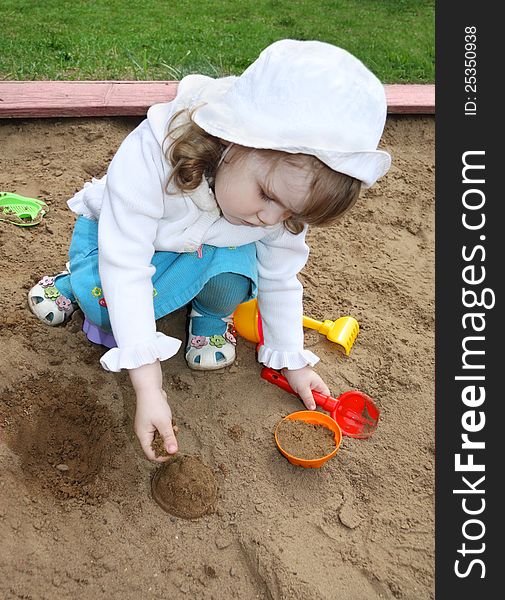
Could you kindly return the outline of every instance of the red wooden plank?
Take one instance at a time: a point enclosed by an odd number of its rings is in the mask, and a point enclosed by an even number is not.
[[[0,85],[0,118],[82,117],[115,116],[143,116],[152,104],[169,101],[175,97],[178,81],[2,81]],[[433,114],[435,110],[435,86],[416,84],[385,85],[389,114]]]
[[[175,97],[178,83],[174,81],[159,82],[95,81],[36,81],[18,82],[0,82],[0,117],[80,117],[111,116],[134,116],[145,115],[148,107],[155,103],[169,101]]]
[[[388,113],[393,114],[435,114],[435,85],[427,84],[387,84],[385,87],[388,106]]]

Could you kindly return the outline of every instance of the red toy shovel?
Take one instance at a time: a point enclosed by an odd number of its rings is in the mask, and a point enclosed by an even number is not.
[[[341,394],[337,399],[312,390],[313,397],[318,406],[331,413],[331,417],[338,423],[344,435],[361,439],[369,438],[377,427],[380,411],[372,399],[361,391],[349,391]],[[294,395],[298,396],[288,383],[287,379],[277,371],[264,366],[261,371],[261,377],[267,381]]]

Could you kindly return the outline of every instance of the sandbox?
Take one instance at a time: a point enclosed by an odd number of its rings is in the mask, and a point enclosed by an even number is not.
[[[434,123],[433,117],[389,116],[383,144],[393,155],[393,167],[338,226],[310,231],[311,257],[300,277],[305,287],[304,313],[318,319],[333,319],[350,313],[362,327],[349,358],[317,332],[306,331],[306,345],[322,359],[317,368],[335,395],[357,388],[372,396],[382,410],[379,427],[370,440],[344,439],[337,455],[319,470],[293,467],[276,449],[272,433],[276,423],[288,413],[303,408],[300,401],[261,380],[253,343],[239,339],[237,364],[227,370],[204,374],[187,369],[181,352],[163,365],[165,385],[179,430],[178,439],[183,453],[198,456],[214,473],[219,491],[214,512],[195,520],[180,519],[164,512],[150,496],[150,481],[156,466],[145,459],[133,433],[134,397],[127,374],[105,373],[97,363],[104,350],[88,342],[81,331],[82,317],[77,313],[65,327],[49,328],[36,321],[26,306],[26,292],[42,275],[56,273],[64,267],[74,218],[65,201],[91,177],[102,175],[121,140],[139,122],[138,118],[79,118],[0,121],[0,189],[45,199],[51,207],[41,224],[27,229],[0,222],[0,254],[3,288],[0,300],[2,361],[0,368],[0,540],[0,597],[7,599],[142,598],[340,600],[383,599],[428,600],[434,597]],[[185,314],[181,311],[160,321],[161,330],[183,337]]]

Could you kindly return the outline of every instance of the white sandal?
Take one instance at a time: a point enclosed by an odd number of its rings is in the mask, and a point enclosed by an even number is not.
[[[186,350],[185,358],[189,368],[196,370],[216,370],[229,366],[235,361],[236,355],[236,338],[234,334],[233,323],[231,316],[223,319],[227,324],[227,329],[222,335],[202,336],[197,336],[192,334],[192,318],[203,316],[193,309],[191,310],[190,317],[188,339]]]
[[[69,274],[69,270],[66,270],[54,276],[44,276],[36,285],[32,287],[28,293],[28,305],[33,314],[41,321],[50,326],[57,326],[67,321],[78,305],[71,302],[71,300],[62,295],[54,285],[57,278],[63,275]]]

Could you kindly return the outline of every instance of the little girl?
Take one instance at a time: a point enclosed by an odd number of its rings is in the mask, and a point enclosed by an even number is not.
[[[156,320],[191,302],[185,358],[190,369],[216,370],[234,363],[236,342],[230,317],[239,304],[257,296],[263,322],[264,343],[258,351],[258,361],[282,372],[309,410],[316,408],[311,389],[330,394],[327,386],[312,368],[319,359],[303,347],[302,287],[296,276],[306,263],[309,251],[305,241],[307,226],[330,224],[354,204],[362,186],[369,187],[390,168],[390,155],[377,149],[386,118],[386,102],[382,83],[357,59],[344,50],[320,41],[280,40],[267,47],[242,75],[215,79],[193,74],[181,79],[175,100],[149,108],[146,119],[124,139],[103,179],[89,181],[67,204],[77,215],[66,271],[52,277],[45,276],[29,291],[29,306],[38,318],[51,326],[65,322],[78,306],[85,313],[84,330],[90,340],[111,348],[100,358],[106,371],[128,370],[136,395],[135,432],[148,459],[157,460],[150,445],[157,429],[170,455],[178,449],[163,383],[160,362],[174,356],[182,342],[156,331]]]

